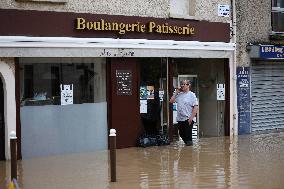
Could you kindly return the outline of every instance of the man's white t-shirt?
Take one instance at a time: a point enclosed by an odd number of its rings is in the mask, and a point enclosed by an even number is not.
[[[195,93],[194,93],[191,91],[187,92],[181,92],[176,96],[175,100],[177,103],[177,116],[176,120],[179,121],[183,121],[187,120],[191,116],[193,108],[193,107],[198,105],[198,102]]]

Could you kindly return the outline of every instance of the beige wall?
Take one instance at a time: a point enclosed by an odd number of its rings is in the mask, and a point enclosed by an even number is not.
[[[98,14],[106,14],[123,15],[136,16],[153,17],[168,18],[170,14],[170,1],[182,1],[185,3],[189,3],[192,5],[187,5],[195,14],[193,19],[202,20],[206,20],[216,22],[229,22],[231,17],[218,17],[218,4],[225,4],[230,5],[230,0],[210,0],[212,1],[204,0],[154,0],[156,1],[148,0],[141,0],[137,1],[129,0],[106,0],[102,1],[90,0],[67,0],[66,3],[53,3],[31,2],[24,1],[8,0],[2,0],[0,3],[0,9],[10,9],[33,10],[49,11],[70,12],[80,12]]]
[[[0,8],[5,9],[12,9],[35,10],[47,11],[70,12],[80,12],[98,14],[107,14],[124,15],[139,16],[162,17],[167,17],[169,10],[169,5],[168,0],[154,0],[156,1],[148,0],[140,0],[138,5],[138,1],[128,0],[79,0],[81,1],[75,0],[67,0],[67,3],[63,4],[53,3],[29,2],[24,2],[13,0],[2,0],[0,3]]]
[[[204,0],[197,0],[196,3],[196,19],[201,20],[206,20],[214,22],[227,22],[229,23],[231,19],[231,15],[230,17],[222,17],[218,16],[218,4],[230,5],[230,8],[232,8],[230,1],[231,0],[210,0],[212,1]],[[232,14],[232,11],[229,12]]]
[[[255,43],[260,44],[269,42],[269,34],[271,31],[271,0],[265,0],[261,1],[259,0],[253,0],[249,1],[245,0],[236,1],[237,17],[237,66],[250,66],[250,61],[248,53],[246,50],[247,43]]]
[[[204,0],[170,0],[170,16],[173,17],[189,19],[201,20],[205,20],[215,22],[226,22],[224,23],[230,22],[231,18],[232,17],[222,17],[218,16],[218,4],[227,5],[229,5],[232,9],[231,5],[230,0],[210,0],[212,1]]]

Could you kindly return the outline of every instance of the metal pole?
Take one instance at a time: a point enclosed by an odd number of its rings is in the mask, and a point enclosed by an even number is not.
[[[110,155],[111,171],[111,182],[116,182],[116,130],[114,129],[110,129],[110,136],[109,134],[110,142]]]
[[[17,179],[17,141],[16,132],[14,131],[13,130],[10,134],[10,144],[11,160],[11,180],[16,179]]]

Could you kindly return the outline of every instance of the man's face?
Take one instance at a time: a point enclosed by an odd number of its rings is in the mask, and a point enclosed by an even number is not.
[[[188,89],[186,88],[190,85],[186,82],[188,81],[182,81],[180,85],[182,90]]]

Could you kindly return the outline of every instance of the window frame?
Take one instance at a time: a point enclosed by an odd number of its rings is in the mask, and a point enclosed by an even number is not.
[[[189,4],[188,5],[187,14],[178,14],[172,11],[171,6],[172,8],[172,0],[168,1],[170,2],[170,17],[173,18],[191,19],[195,20],[196,18],[196,0],[185,0],[185,3]]]
[[[273,13],[279,13],[284,15],[284,4],[283,7],[276,7],[274,6],[275,2],[275,0],[272,0],[271,3],[271,26],[272,34],[282,34],[283,36],[284,32],[284,31],[279,31],[275,31],[275,28],[273,28],[275,21],[273,18]],[[284,30],[284,28],[282,29]]]

